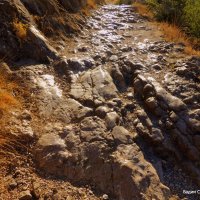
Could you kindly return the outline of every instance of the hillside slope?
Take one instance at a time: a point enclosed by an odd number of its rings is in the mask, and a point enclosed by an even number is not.
[[[88,6],[87,0],[64,1],[66,0],[51,0],[47,1],[43,0],[2,0],[0,4],[0,14],[1,12],[0,25],[1,28],[0,33],[0,57],[5,59],[6,58],[13,60],[17,60],[22,58],[30,58],[39,61],[47,62],[51,59],[55,59],[57,55],[56,51],[51,45],[50,39],[54,39],[54,42],[59,42],[67,36],[80,30],[83,25],[85,20],[85,16],[80,10]],[[97,3],[94,1],[89,1],[94,4]],[[98,3],[101,1],[97,1]]]

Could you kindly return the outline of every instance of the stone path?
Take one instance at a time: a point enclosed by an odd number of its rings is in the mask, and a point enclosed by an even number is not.
[[[183,44],[166,43],[162,38],[162,34],[155,25],[138,15],[132,6],[124,6],[106,5],[93,12],[92,16],[88,20],[86,26],[77,38],[72,38],[69,43],[56,46],[62,58],[51,66],[42,65],[26,66],[15,72],[18,77],[22,77],[29,93],[31,94],[27,100],[27,107],[34,117],[25,119],[29,127],[31,119],[31,138],[33,131],[39,139],[34,148],[34,153],[39,167],[47,173],[60,177],[65,177],[73,184],[90,185],[94,191],[108,194],[109,199],[168,199],[173,193],[182,196],[182,189],[196,189],[196,183],[200,183],[200,173],[199,169],[200,159],[200,109],[199,103],[200,97],[199,74],[200,58],[185,56]],[[193,199],[190,195],[187,199]]]

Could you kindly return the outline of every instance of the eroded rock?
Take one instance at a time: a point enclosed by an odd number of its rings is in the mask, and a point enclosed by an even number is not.
[[[132,134],[127,130],[123,127],[121,126],[115,126],[112,131],[112,135],[116,144],[128,144],[133,142],[133,134]]]

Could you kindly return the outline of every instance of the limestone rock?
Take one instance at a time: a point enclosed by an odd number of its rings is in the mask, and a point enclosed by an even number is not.
[[[114,152],[115,158],[113,175],[114,177],[114,190],[118,197],[120,195],[124,199],[128,200],[137,199],[160,199],[167,198],[170,194],[169,189],[160,183],[159,184],[159,179],[155,170],[151,165],[151,164],[146,161],[143,156],[136,144],[131,145],[121,145],[118,147],[118,151]],[[148,186],[149,186],[145,193],[141,192],[141,188]],[[131,194],[130,191],[134,191],[134,194]]]
[[[99,106],[95,111],[97,116],[99,116],[101,118],[105,118],[106,114],[109,112],[109,108],[105,106]]]
[[[158,106],[157,100],[153,97],[149,97],[149,98],[145,100],[145,102],[148,108],[151,112],[154,112],[155,110]]]
[[[112,131],[112,135],[116,144],[128,144],[133,142],[133,135],[127,130],[123,127],[121,126],[115,126]]]
[[[85,69],[85,65],[84,64],[81,60],[75,59],[71,59],[67,60],[69,68],[73,71],[83,71]]]
[[[85,101],[89,103],[94,103],[95,97],[98,97],[99,100],[110,99],[116,97],[117,97],[117,89],[113,82],[113,81],[109,73],[100,67],[99,67],[89,71],[88,71],[82,76],[71,86],[71,94],[74,98],[79,100],[81,101]]]
[[[111,113],[107,113],[105,120],[107,128],[110,129],[114,128],[119,122],[119,118],[120,119],[118,114],[115,112],[109,112]]]
[[[152,85],[148,84],[146,84],[143,89],[143,96],[146,98],[153,96],[155,96],[155,94],[154,87]]]
[[[164,137],[160,129],[156,128],[152,128],[151,134],[150,138],[151,137],[153,142],[156,143],[161,143],[164,139]]]
[[[137,79],[134,81],[134,89],[135,93],[141,95],[142,93],[143,88],[143,84],[141,80]]]
[[[80,125],[81,130],[81,134],[80,135],[82,140],[89,142],[95,141],[98,140],[104,140],[107,136],[106,131],[106,127],[104,121],[97,117],[88,117],[83,120]]]
[[[19,194],[19,200],[32,200],[33,199],[31,194],[29,190],[25,191],[24,191]]]

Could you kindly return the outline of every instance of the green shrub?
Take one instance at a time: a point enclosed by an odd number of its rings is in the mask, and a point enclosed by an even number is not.
[[[157,20],[162,21],[178,24],[180,24],[182,23],[183,9],[185,4],[185,0],[146,0],[147,3],[150,7],[154,13],[154,14],[157,19]]]
[[[188,32],[195,36],[200,38],[200,1],[196,0],[187,0],[184,10],[184,17],[185,23],[188,28]]]
[[[172,24],[175,24],[181,27],[193,36],[200,38],[200,0],[146,0],[146,2],[152,11],[157,20],[160,21],[168,22]]]

